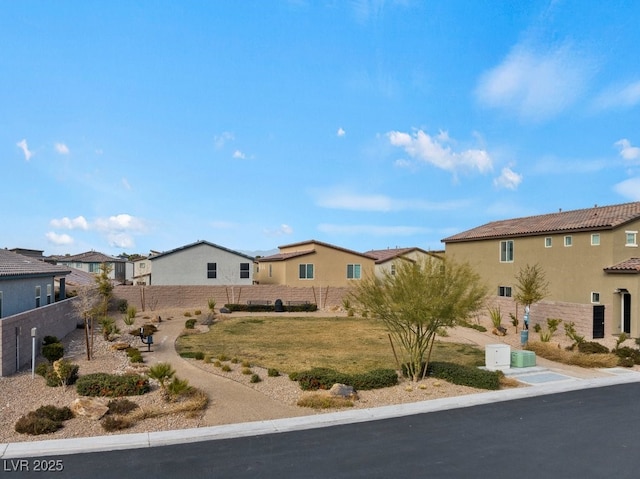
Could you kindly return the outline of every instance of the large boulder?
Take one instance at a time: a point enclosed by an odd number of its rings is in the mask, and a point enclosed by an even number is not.
[[[328,392],[330,396],[339,397],[353,399],[357,399],[357,394],[355,390],[352,386],[347,385],[338,383],[335,383]]]
[[[105,398],[81,397],[71,402],[70,409],[77,416],[85,416],[95,420],[101,419],[108,411],[107,402]]]

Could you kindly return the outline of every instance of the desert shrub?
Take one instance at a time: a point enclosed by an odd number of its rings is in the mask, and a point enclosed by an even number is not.
[[[220,361],[228,361],[229,359],[229,358],[226,354],[222,353],[218,355],[217,358]],[[236,363],[238,362],[237,359],[234,358]],[[232,362],[234,362],[233,359]]]
[[[574,350],[576,346],[577,346],[585,341],[585,337],[583,335],[579,335],[575,329],[575,322],[569,322],[564,324],[565,333],[568,338],[572,341],[572,344],[566,349],[570,350]]]
[[[215,360],[213,363],[214,366],[217,367],[221,367],[222,365],[222,364],[219,360]]]
[[[125,311],[124,313],[125,315],[123,319],[124,323],[128,326],[130,326],[134,324],[136,315],[137,315],[137,309],[133,306],[128,306]]]
[[[151,378],[158,381],[162,389],[166,389],[166,383],[170,380],[175,376],[175,371],[170,363],[162,362],[156,364],[150,368],[147,374]]]
[[[194,358],[197,360],[203,360],[205,356],[204,352],[200,351],[196,351],[194,355]]]
[[[192,316],[191,312],[188,311],[184,313],[184,316],[190,318]]]
[[[290,379],[298,382],[302,390],[307,390],[330,389],[334,384],[339,383],[349,385],[357,389],[363,390],[383,388],[396,385],[399,380],[395,371],[390,369],[380,369],[368,372],[355,374],[346,374],[327,368],[315,368],[306,371],[289,374]]]
[[[42,356],[44,357],[51,363],[60,359],[64,356],[64,347],[62,343],[58,342],[53,342],[51,343],[47,343],[42,346]]]
[[[205,354],[201,351],[183,351],[178,354],[183,358],[188,359],[203,359]]]
[[[459,321],[458,324],[460,326],[476,330],[482,332],[486,332],[487,328],[479,324],[470,322],[468,321]]]
[[[45,345],[52,344],[56,343],[58,343],[61,341],[55,336],[47,335],[43,337],[42,344]]]
[[[47,385],[52,386],[71,385],[75,384],[78,378],[78,374],[79,366],[67,360],[57,360],[53,365],[45,377],[47,380]],[[53,384],[54,378],[50,377],[54,375],[57,380],[57,384]],[[50,373],[53,372],[53,375]]]
[[[73,418],[74,414],[69,407],[57,407],[53,405],[44,405],[35,410],[35,414],[40,417],[48,418],[54,421],[65,421]]]
[[[192,318],[185,321],[185,328],[188,329],[194,329],[197,321],[195,318]]]
[[[149,392],[150,388],[148,379],[137,374],[131,374],[119,375],[103,373],[94,373],[80,377],[76,384],[76,388],[79,395],[84,396],[96,396],[115,397],[141,395]]]
[[[309,303],[303,303],[305,304],[289,305],[284,307],[285,311],[290,312],[314,312],[318,310],[317,304]],[[364,316],[367,312],[363,310],[363,318]],[[352,315],[353,317],[353,309],[351,309]]]
[[[211,355],[207,354],[205,354],[203,358],[203,362],[208,363],[212,363],[212,360]]]
[[[54,421],[45,417],[40,417],[32,413],[28,413],[28,414],[19,418],[14,427],[15,431],[22,434],[37,435],[53,433],[64,426],[60,421]]]
[[[120,332],[119,328],[117,327],[114,319],[109,317],[104,317],[99,320],[100,327],[101,325],[103,338],[108,341],[111,337],[113,335],[119,334]]]
[[[46,406],[42,406],[35,411],[32,411],[25,415],[19,418],[14,427],[15,431],[22,434],[37,435],[52,433],[63,427],[63,421],[73,418],[73,414],[68,407],[59,408],[51,404]]]
[[[42,377],[44,377],[51,366],[49,364],[45,363],[41,363],[36,366],[34,373]]]
[[[107,414],[112,414],[125,415],[140,407],[136,403],[128,399],[124,398],[117,398],[119,399],[110,400],[107,405],[109,409]]]
[[[130,347],[125,350],[128,357],[131,363],[143,363],[144,361],[142,354],[138,348],[132,347]]]
[[[636,349],[626,346],[620,347],[613,351],[620,359],[620,365],[627,367],[631,367],[636,364],[640,364],[640,350]]]
[[[166,389],[167,399],[171,400],[175,400],[182,396],[188,395],[193,389],[189,384],[187,379],[181,379],[174,377],[172,381],[168,384]]]
[[[278,370],[274,368],[268,368],[268,372],[267,370],[268,377],[276,377],[280,376],[280,374]]]
[[[232,364],[238,364],[240,362],[238,358],[235,357],[230,360]],[[220,357],[217,358],[220,359]]]
[[[256,383],[261,382],[261,379],[259,375],[257,374],[252,374],[252,375],[250,379],[250,383]]]
[[[156,331],[157,333],[158,329],[155,325],[151,324],[146,324],[141,327],[144,336],[148,336],[153,335]],[[134,335],[139,335],[140,331],[141,330],[134,330],[136,331]]]
[[[330,396],[326,394],[314,393],[316,394],[307,394],[298,400],[297,405],[303,407],[307,407],[315,409],[325,409],[334,408],[353,407],[353,402],[346,398]]]
[[[448,362],[434,362],[429,363],[427,374],[432,377],[445,380],[454,384],[462,385],[481,389],[496,390],[500,388],[500,376],[499,372],[483,370],[473,367],[465,366]]]
[[[127,312],[128,306],[128,301],[125,299],[119,299],[117,302],[116,306],[118,311],[123,314]]]
[[[247,368],[251,367],[251,363],[247,360],[243,360],[241,364],[243,368],[244,367]]]
[[[252,374],[252,370],[250,368],[246,367],[244,367],[241,371],[241,372],[243,375],[247,375]]]
[[[100,422],[103,429],[108,432],[117,431],[127,429],[133,426],[134,422],[128,418],[108,415],[103,418]]]
[[[398,376],[395,370],[391,369],[378,369],[367,372],[351,375],[350,383],[348,384],[359,390],[365,390],[378,389],[393,386],[398,383]]]
[[[596,342],[591,341],[589,342],[583,342],[578,344],[578,351],[584,354],[601,354],[610,353],[609,349],[605,346],[601,344]]]
[[[225,372],[229,372],[231,371],[231,367],[229,365],[225,364],[223,366],[222,364],[221,370]]]
[[[194,313],[194,315],[198,316],[202,314],[202,311],[198,309],[199,310],[195,310]]]
[[[528,342],[527,349],[535,352],[539,356],[554,361],[587,368],[594,368],[615,367],[618,363],[619,358],[613,354],[609,353],[592,353],[586,354],[581,352],[569,351],[562,349],[548,343],[534,342]],[[599,345],[598,350],[603,346]]]
[[[501,327],[502,316],[501,311],[499,307],[489,307],[488,311],[493,327],[497,329]]]

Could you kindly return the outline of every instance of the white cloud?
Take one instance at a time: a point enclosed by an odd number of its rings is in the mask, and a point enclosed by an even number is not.
[[[419,234],[424,234],[430,232],[429,228],[409,226],[390,226],[368,225],[347,225],[325,224],[320,224],[317,229],[324,233],[330,234],[353,235],[388,236],[409,236]]]
[[[69,230],[78,229],[86,230],[89,228],[88,223],[83,216],[79,216],[71,220],[69,217],[64,217],[60,219],[51,219],[50,224],[53,228],[60,229],[71,229]]]
[[[346,131],[341,127],[339,129],[338,127],[337,133],[336,133],[338,137],[344,137],[346,135]]]
[[[70,151],[67,145],[63,143],[55,143],[54,147],[57,153],[64,155],[69,155]]]
[[[128,178],[122,178],[121,182],[122,182],[123,187],[127,190],[132,190],[132,188],[130,184],[127,179]]]
[[[137,232],[143,232],[147,229],[145,223],[141,220],[128,214],[120,214],[106,218],[99,218],[95,220],[94,224],[99,231],[107,232],[107,233],[124,231]]]
[[[68,245],[73,244],[74,241],[72,237],[66,234],[58,234],[54,232],[48,232],[45,236],[50,243],[57,245]]]
[[[640,177],[636,177],[625,180],[619,183],[614,186],[614,191],[623,196],[633,201],[640,201]]]
[[[618,152],[623,159],[633,161],[631,160],[636,160],[640,159],[640,148],[632,146],[628,139],[621,139],[613,144],[618,147],[620,151]]]
[[[479,101],[486,106],[514,112],[521,118],[538,121],[555,116],[572,104],[582,95],[590,76],[591,64],[577,54],[568,44],[543,51],[536,51],[530,47],[518,44],[507,56],[502,63],[481,76],[476,92]]]
[[[25,157],[25,161],[30,161],[30,160],[33,155],[33,153],[29,150],[28,146],[27,141],[26,139],[23,139],[17,143],[16,144],[22,151]]]
[[[494,186],[500,188],[504,188],[514,190],[519,186],[523,179],[522,175],[515,172],[509,167],[503,168],[500,176],[494,179]]]
[[[124,233],[111,233],[107,236],[110,247],[115,247],[125,249],[133,248],[136,245],[131,235]]]
[[[235,150],[237,151],[234,151],[233,155],[232,155],[234,159],[246,159],[246,155],[241,151],[239,150]]]
[[[331,188],[312,191],[317,205],[324,208],[358,211],[372,211],[383,212],[409,210],[436,211],[449,210],[458,208],[467,204],[464,200],[452,202],[431,202],[418,199],[395,199],[385,195],[377,194],[360,194],[351,192],[341,188]]]
[[[214,138],[214,143],[216,148],[219,149],[223,148],[227,142],[232,141],[235,139],[233,133],[229,132],[224,132],[219,135],[215,135]]]
[[[432,137],[422,130],[418,130],[412,134],[396,131],[387,133],[391,145],[403,148],[409,156],[447,171],[456,172],[460,170],[471,170],[476,169],[481,172],[492,170],[492,161],[487,151],[478,149],[469,149],[457,152],[453,151],[448,144],[451,140],[446,132],[440,131],[436,138]]]
[[[286,224],[281,224],[278,228],[274,229],[266,229],[264,230],[264,234],[268,236],[280,236],[291,235],[293,232],[293,228],[290,226]]]
[[[617,108],[627,108],[632,107],[640,103],[640,81],[636,81],[622,86],[617,86],[611,87],[598,96],[594,102],[597,109]]]

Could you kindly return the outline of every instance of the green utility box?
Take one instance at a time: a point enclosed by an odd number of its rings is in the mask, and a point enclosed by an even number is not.
[[[536,359],[534,351],[521,350],[511,351],[511,361],[510,365],[515,368],[532,367],[536,365]]]

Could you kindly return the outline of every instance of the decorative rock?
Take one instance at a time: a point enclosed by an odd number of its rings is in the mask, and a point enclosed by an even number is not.
[[[85,416],[95,420],[99,420],[107,413],[108,409],[106,404],[106,400],[102,398],[80,397],[71,402],[70,408],[73,413],[78,416]]]
[[[350,386],[344,384],[336,383],[331,388],[329,391],[329,395],[333,396],[346,398],[357,399],[357,394],[354,388]]]
[[[220,309],[220,313],[226,314],[230,314],[231,313],[230,309],[226,308],[227,307],[223,307],[221,308]]]

